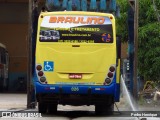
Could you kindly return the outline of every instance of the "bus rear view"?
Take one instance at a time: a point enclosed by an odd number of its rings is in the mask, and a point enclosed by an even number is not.
[[[115,20],[112,14],[89,12],[69,12],[65,11],[63,12],[47,12],[41,13],[39,18],[37,39],[36,46],[36,62],[35,73],[34,77],[36,89],[36,95],[38,103],[38,108],[39,112],[44,113],[48,111],[52,113],[57,112],[57,104],[68,105],[95,105],[95,112],[99,114],[100,113],[111,113],[114,109],[114,102],[119,102],[119,96],[120,88],[119,84],[120,64],[120,59],[117,54],[118,48],[116,39],[115,26]]]

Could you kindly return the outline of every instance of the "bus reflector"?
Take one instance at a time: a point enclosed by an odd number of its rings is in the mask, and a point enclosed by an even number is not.
[[[82,79],[82,74],[69,74],[69,78],[72,79]]]
[[[102,91],[106,89],[104,88],[95,88],[95,90],[97,90],[101,91],[102,89]]]
[[[111,17],[110,15],[110,19],[113,19],[112,15]]]
[[[45,87],[45,90],[50,90],[50,87]]]

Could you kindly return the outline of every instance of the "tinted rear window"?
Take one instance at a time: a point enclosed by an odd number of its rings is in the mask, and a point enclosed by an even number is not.
[[[92,16],[50,16],[45,16],[40,27],[39,40],[42,42],[51,42],[76,43],[113,43],[113,31],[111,22],[109,18],[108,17],[104,17],[96,16],[98,17]]]

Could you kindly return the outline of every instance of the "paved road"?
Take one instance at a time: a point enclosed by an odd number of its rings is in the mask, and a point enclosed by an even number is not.
[[[39,120],[138,120],[138,118],[137,117],[133,117],[127,116],[129,117],[124,117],[124,115],[121,115],[117,117],[116,116],[120,114],[117,112],[112,116],[99,116],[95,115],[94,110],[95,109],[94,106],[78,106],[80,107],[68,106],[69,105],[65,106],[59,105],[58,107],[58,111],[56,115],[46,114],[42,114],[42,117],[38,118],[4,118],[0,118],[2,120]],[[0,94],[0,111],[12,110],[15,111],[20,111],[22,110],[23,112],[30,111],[37,111],[37,107],[36,109],[25,110],[23,109],[26,109],[27,97],[27,95],[25,94]],[[118,104],[118,108],[122,111],[125,110],[129,110],[129,109],[128,105],[124,104]],[[153,117],[149,117],[146,119],[142,119],[145,120],[160,120],[160,118]],[[152,110],[156,110],[160,109],[160,108],[152,108]],[[145,109],[148,110],[149,110],[149,108]],[[116,108],[115,106],[115,110],[117,110]]]

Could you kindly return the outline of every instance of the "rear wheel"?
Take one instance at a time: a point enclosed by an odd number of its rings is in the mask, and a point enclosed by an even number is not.
[[[39,102],[38,105],[38,109],[39,113],[46,113],[47,111],[47,105],[43,102]]]
[[[112,103],[108,105],[104,104],[99,104],[95,105],[95,113],[98,115],[112,115],[114,110],[114,104]]]
[[[51,114],[53,114],[57,112],[57,106],[59,105],[55,104],[48,104],[48,112]]]

